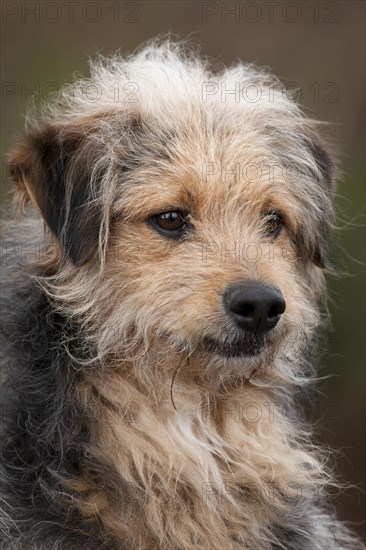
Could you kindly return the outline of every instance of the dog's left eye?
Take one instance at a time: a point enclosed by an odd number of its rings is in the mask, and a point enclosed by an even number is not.
[[[177,236],[181,234],[187,226],[187,222],[186,217],[183,212],[178,210],[174,211],[170,211],[161,213],[150,218],[156,229],[161,233],[165,235],[172,236]]]
[[[283,219],[280,213],[273,211],[265,213],[265,221],[266,235],[275,239],[279,234],[283,226]]]

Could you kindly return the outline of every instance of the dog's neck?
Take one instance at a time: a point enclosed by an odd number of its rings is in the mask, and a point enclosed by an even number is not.
[[[245,531],[250,541],[249,507],[252,513],[263,515],[263,530],[279,521],[281,514],[292,509],[288,502],[299,497],[305,500],[312,500],[320,470],[318,463],[305,451],[297,449],[295,429],[285,416],[281,403],[275,401],[275,393],[251,382],[240,385],[232,393],[212,396],[201,388],[176,383],[173,402],[169,380],[160,385],[160,391],[143,391],[132,378],[115,371],[102,378],[94,376],[79,387],[79,398],[88,412],[91,449],[101,449],[99,457],[107,457],[108,467],[113,470],[113,483],[103,480],[104,488],[99,488],[95,479],[85,477],[81,485],[94,495],[92,507],[87,499],[80,499],[81,514],[96,516],[121,544],[126,543],[124,526],[130,514],[144,512],[143,522],[148,533],[156,533],[156,539],[143,540],[140,548],[154,548],[159,546],[159,523],[171,521],[174,514],[184,513],[184,522],[175,526],[181,541],[188,535],[187,548],[196,539],[204,537],[206,547],[232,547],[236,529],[239,533]],[[201,513],[207,520],[204,534],[201,527],[195,524],[193,504],[202,508]],[[111,498],[130,503],[122,514],[120,507],[107,505]],[[188,501],[182,509],[182,499]],[[243,499],[246,503],[243,512]]]

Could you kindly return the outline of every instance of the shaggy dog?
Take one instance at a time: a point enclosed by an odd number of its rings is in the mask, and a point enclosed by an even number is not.
[[[66,86],[41,115],[28,121],[27,130],[9,157],[9,172],[15,184],[15,196],[23,216],[4,242],[3,327],[5,340],[2,507],[6,550],[254,549],[325,550],[363,547],[327,506],[323,488],[332,483],[324,454],[309,441],[309,431],[298,416],[298,398],[313,375],[312,343],[321,319],[317,303],[324,294],[324,271],[327,266],[326,240],[335,186],[335,169],[331,154],[318,135],[316,123],[307,119],[275,78],[244,63],[216,72],[183,44],[152,42],[130,58],[116,57],[91,64],[91,78]]]

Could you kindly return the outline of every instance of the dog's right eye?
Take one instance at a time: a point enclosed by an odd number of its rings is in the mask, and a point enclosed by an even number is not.
[[[172,211],[165,212],[152,216],[149,220],[153,225],[156,230],[165,235],[172,237],[176,237],[180,236],[187,227],[186,215],[182,212],[178,210]]]
[[[266,235],[273,238],[277,238],[283,226],[283,219],[281,214],[274,211],[270,211],[265,214],[266,220],[265,218],[266,224]]]

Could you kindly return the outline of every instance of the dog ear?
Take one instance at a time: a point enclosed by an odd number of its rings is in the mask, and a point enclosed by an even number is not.
[[[310,200],[315,206],[314,213],[312,217],[309,211],[309,217],[304,219],[304,225],[303,230],[299,232],[298,243],[300,248],[311,261],[318,267],[323,269],[327,267],[328,252],[329,227],[333,214],[333,206],[336,187],[337,171],[337,167],[334,158],[327,145],[323,142],[319,136],[314,133],[305,137],[305,145],[307,149],[311,154],[314,168],[311,175],[316,184],[316,188],[312,193]]]
[[[77,266],[84,264],[94,253],[98,245],[100,227],[102,219],[101,208],[97,198],[101,176],[95,169],[100,152],[93,135],[95,131],[84,124],[67,123],[63,125],[51,122],[42,122],[27,132],[9,158],[8,166],[10,174],[16,185],[18,194],[24,204],[31,201],[51,231],[59,241],[64,259],[69,258]]]

